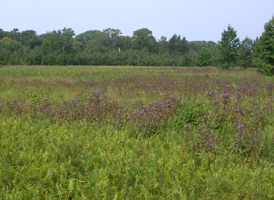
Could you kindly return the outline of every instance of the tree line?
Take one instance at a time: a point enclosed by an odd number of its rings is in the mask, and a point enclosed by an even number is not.
[[[35,30],[26,30],[21,32],[16,28],[11,31],[5,31],[0,28],[0,65],[122,65],[145,66],[206,66],[210,65],[219,66],[226,69],[235,66],[246,67],[261,67],[263,62],[260,55],[265,54],[265,56],[269,54],[268,62],[273,62],[273,48],[274,44],[273,39],[273,17],[265,26],[265,31],[260,38],[253,40],[247,37],[242,41],[237,37],[237,33],[235,29],[229,25],[222,33],[221,41],[216,42],[210,41],[189,41],[184,37],[174,34],[169,40],[164,36],[157,40],[148,28],[142,28],[134,31],[132,36],[123,36],[119,29],[107,28],[102,31],[96,30],[90,30],[80,34],[76,35],[73,29],[69,28],[64,28],[61,30],[56,30],[39,35]],[[270,52],[266,53],[264,48],[259,46],[269,44],[270,40],[273,46],[269,50]],[[262,71],[269,73],[271,68],[269,65]],[[264,38],[269,40],[268,42],[261,42]],[[272,33],[265,36],[265,32],[270,32]]]

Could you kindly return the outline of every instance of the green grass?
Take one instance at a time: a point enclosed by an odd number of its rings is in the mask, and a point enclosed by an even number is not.
[[[194,68],[168,68],[164,69],[137,67],[75,67],[24,66],[10,67],[4,66],[0,71],[0,195],[1,199],[202,199],[274,199],[274,168],[273,111],[262,107],[271,103],[272,90],[260,85],[273,84],[273,78],[264,77],[251,70],[220,71],[214,68],[206,69]],[[30,107],[27,111],[18,107],[26,103],[37,103],[37,105],[46,105],[51,109],[47,101],[39,101],[47,97],[55,107],[59,102],[75,98],[75,93],[91,94],[96,91],[104,91],[109,98],[106,102],[121,100],[125,115],[112,115],[108,109],[92,111],[101,118],[97,121],[81,111],[79,115],[73,115],[76,107],[71,107],[67,115],[61,118],[56,117],[57,110],[52,109],[45,114]],[[166,110],[157,113],[166,119],[160,123],[156,115],[146,121],[125,121],[127,114],[136,111],[126,102],[143,99],[147,106],[160,101],[168,90],[177,96],[183,96],[175,114]],[[231,93],[230,99],[217,104],[211,102],[216,99],[206,93],[215,90],[222,94]],[[243,85],[249,88],[259,88],[248,93],[242,92],[242,100],[235,94],[235,90],[224,86],[228,84],[236,88]],[[152,84],[165,87],[162,82],[166,83],[166,89],[158,93]],[[244,124],[244,131],[236,131],[234,126]],[[208,145],[206,141],[210,137],[219,139],[212,141],[212,145]],[[248,108],[236,112],[235,108]],[[83,97],[78,102],[87,103]],[[236,119],[239,112],[241,120]],[[249,113],[255,114],[253,119]],[[143,87],[140,82],[146,82]],[[256,104],[249,101],[258,101]]]
[[[7,118],[1,121],[3,129],[1,133],[1,164],[1,196],[11,199],[50,198],[65,199],[69,198],[90,199],[116,198],[121,199],[187,199],[202,198],[207,199],[226,198],[230,199],[241,198],[255,199],[262,198],[273,198],[273,182],[274,174],[273,163],[260,160],[256,162],[248,162],[236,155],[225,152],[218,156],[213,153],[203,151],[198,153],[190,152],[184,145],[183,136],[172,130],[164,135],[159,135],[148,138],[141,136],[131,137],[128,131],[118,131],[109,126],[96,128],[84,122],[53,124],[46,120],[41,121],[26,119]]]

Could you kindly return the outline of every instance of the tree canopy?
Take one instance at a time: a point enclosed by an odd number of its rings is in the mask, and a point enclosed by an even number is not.
[[[0,28],[0,65],[14,64],[37,65],[137,65],[170,66],[203,66],[214,65],[226,69],[236,66],[245,67],[258,67],[260,71],[266,74],[274,74],[274,58],[273,54],[274,44],[274,31],[273,24],[274,18],[265,24],[265,31],[259,39],[253,40],[247,37],[241,41],[237,36],[236,30],[229,25],[222,33],[221,41],[217,43],[210,41],[189,41],[183,36],[175,34],[170,38],[163,36],[158,40],[153,36],[153,32],[147,28],[143,28],[133,31],[132,36],[123,36],[121,29],[107,28],[102,31],[98,30],[89,30],[77,35],[72,28],[65,28],[38,35],[35,30],[28,30],[20,31],[17,27],[8,32]]]

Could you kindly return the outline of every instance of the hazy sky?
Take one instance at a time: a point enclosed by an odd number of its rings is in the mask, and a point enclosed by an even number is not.
[[[111,28],[120,29],[124,35],[132,36],[133,31],[142,28],[149,28],[157,39],[164,35],[169,39],[175,34],[185,36],[188,41],[199,40],[211,40],[216,42],[221,39],[221,34],[228,24],[235,28],[241,40],[247,36],[254,39],[264,31],[264,24],[270,20],[274,13],[274,0],[268,0],[187,0],[0,0],[0,27],[6,31],[10,31],[14,28],[19,28],[19,31],[32,29],[36,31],[40,34],[66,27],[74,30],[77,35],[88,30],[102,30],[106,28]]]

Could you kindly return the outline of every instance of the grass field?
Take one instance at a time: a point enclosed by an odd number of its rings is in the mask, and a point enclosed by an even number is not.
[[[255,69],[244,69],[222,70],[213,67],[202,68],[121,67],[101,66],[3,66],[0,70],[0,199],[215,199],[274,199],[274,106],[274,78],[259,75]]]

